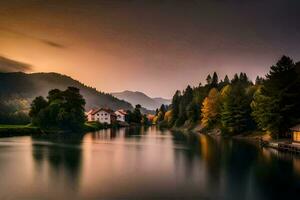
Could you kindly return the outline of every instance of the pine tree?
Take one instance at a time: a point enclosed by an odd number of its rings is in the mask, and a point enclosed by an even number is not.
[[[209,74],[206,79],[208,85],[212,84],[212,78],[210,74]]]
[[[219,79],[218,81],[218,76],[216,72],[214,72],[213,75],[211,85],[211,87],[217,88],[218,87]]]
[[[224,84],[226,85],[230,83],[230,81],[227,75],[226,75],[224,79]]]
[[[228,85],[223,88],[221,92],[222,99],[221,108],[221,121],[223,128],[226,132],[233,133],[240,133],[245,131],[252,127],[252,124],[250,103],[252,99],[252,94],[247,92],[247,87],[240,83],[236,83],[235,85]]]
[[[283,56],[275,65],[271,66],[270,72],[268,73],[259,94],[257,94],[252,104],[253,115],[257,123],[261,128],[270,132],[277,137],[280,136],[285,135],[289,128],[295,124],[300,117],[299,109],[300,105],[299,81],[299,77],[296,70],[296,66],[293,61],[293,60],[286,56]]]
[[[262,77],[257,76],[255,81],[255,85],[262,85],[264,80]]]
[[[172,113],[170,121],[170,125],[172,126],[174,125],[176,120],[178,119],[179,113],[179,107],[181,99],[181,95],[180,91],[177,90],[172,99],[172,102],[171,107]]]
[[[188,118],[187,113],[187,109],[186,109],[189,104],[193,101],[193,89],[188,85],[183,94],[180,101],[179,105],[179,109],[178,118],[176,122],[176,126],[180,126],[183,125]]]
[[[157,117],[158,115],[158,120],[157,118],[158,122],[160,122],[164,120],[164,118],[166,110],[165,106],[163,103],[160,108]]]

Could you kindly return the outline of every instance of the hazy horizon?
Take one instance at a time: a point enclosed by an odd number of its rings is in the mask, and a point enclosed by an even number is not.
[[[234,73],[246,72],[253,81],[257,75],[264,76],[272,65],[283,55],[291,56],[295,61],[300,60],[300,25],[298,21],[300,14],[298,10],[300,2],[289,0],[240,1],[234,0],[197,0],[185,1],[175,0],[153,1],[149,0],[99,1],[68,0],[62,1],[54,0],[0,1],[0,68],[9,63],[7,71],[23,70],[29,72],[55,72],[64,74],[107,93],[118,92],[126,90],[143,92],[151,97],[171,98],[177,89],[182,90],[188,85],[197,86],[200,82],[204,83],[207,75],[216,71],[222,80],[227,73],[231,78]]]

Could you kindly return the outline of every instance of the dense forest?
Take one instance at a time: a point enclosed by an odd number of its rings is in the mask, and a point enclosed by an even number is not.
[[[270,133],[275,137],[284,137],[291,127],[300,122],[300,62],[296,63],[290,58],[286,56],[282,56],[280,60],[275,65],[271,66],[269,73],[264,77],[257,77],[254,84],[248,77],[246,73],[235,74],[231,81],[227,75],[220,81],[217,72],[207,76],[205,86],[200,83],[198,87],[193,87],[188,86],[184,91],[178,91],[173,95],[172,104],[168,107],[162,105],[154,118],[154,122],[160,126],[193,128],[198,125],[204,131],[219,130],[223,133],[232,134],[238,134],[257,130]]]

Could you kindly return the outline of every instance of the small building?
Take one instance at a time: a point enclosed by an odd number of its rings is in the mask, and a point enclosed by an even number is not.
[[[115,113],[117,117],[117,121],[124,122],[125,122],[125,118],[127,113],[125,113],[127,112],[122,109],[119,110],[115,111]]]
[[[87,114],[88,121],[97,121],[104,124],[104,123],[108,124],[112,124],[113,122],[117,120],[117,118],[115,114],[111,109],[105,108],[96,108],[98,109],[93,109],[89,111],[85,114]]]
[[[297,125],[291,128],[292,134],[292,141],[298,143],[300,143],[300,124]]]

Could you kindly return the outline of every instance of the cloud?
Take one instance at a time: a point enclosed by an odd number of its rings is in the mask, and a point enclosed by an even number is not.
[[[63,45],[58,43],[47,40],[41,40],[42,43],[43,41],[43,43],[52,47],[59,48],[65,48],[67,47]]]
[[[32,66],[28,64],[14,60],[1,56],[0,57],[0,72],[23,72],[30,71],[32,70]]]
[[[7,32],[20,36],[28,38],[32,40],[35,40],[45,44],[51,47],[58,48],[63,49],[61,48],[66,48],[66,46],[62,44],[49,40],[42,38],[31,35],[21,32],[14,30],[8,28],[0,27],[0,32],[1,30]]]

